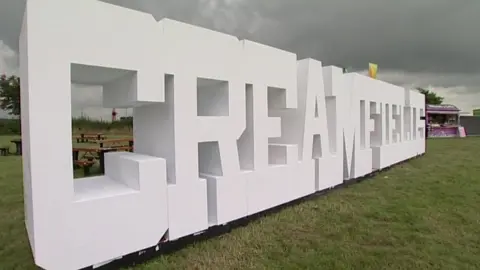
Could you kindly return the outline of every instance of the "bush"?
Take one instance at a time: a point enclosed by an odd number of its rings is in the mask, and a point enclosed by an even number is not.
[[[18,135],[21,133],[21,129],[20,120],[16,119],[0,119],[0,135]]]
[[[72,119],[72,129],[73,133],[88,132],[126,132],[130,133],[133,128],[133,118],[124,118],[118,121],[113,121],[115,122],[101,120],[91,119],[85,117],[81,118],[76,118]]]

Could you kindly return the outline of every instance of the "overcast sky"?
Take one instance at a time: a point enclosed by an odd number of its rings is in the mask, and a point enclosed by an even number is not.
[[[165,17],[213,29],[297,53],[299,59],[309,57],[317,59],[328,65],[336,65],[360,71],[367,69],[369,61],[379,64],[379,78],[399,85],[429,87],[446,98],[446,102],[454,104],[464,111],[470,111],[474,108],[480,108],[480,32],[477,27],[480,23],[480,1],[476,0],[400,0],[211,0],[104,0],[107,2],[153,14],[157,20]],[[0,73],[18,73],[17,53],[18,49],[18,41],[25,0],[0,0]],[[109,112],[91,108],[100,106],[101,91],[96,89],[75,88],[73,92],[73,100],[74,114],[84,113],[109,118]]]

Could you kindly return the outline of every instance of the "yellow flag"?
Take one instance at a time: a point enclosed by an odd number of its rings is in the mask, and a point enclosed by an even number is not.
[[[369,76],[372,78],[376,79],[377,74],[378,66],[377,64],[369,63]]]

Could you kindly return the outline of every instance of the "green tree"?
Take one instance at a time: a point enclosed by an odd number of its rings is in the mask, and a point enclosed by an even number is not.
[[[0,78],[0,109],[7,111],[10,115],[14,115],[16,116],[20,115],[21,110],[20,109],[20,78],[14,75],[10,76],[2,75]]]
[[[419,88],[416,88],[419,92],[425,95],[427,104],[438,105],[442,104],[444,99],[444,97],[440,96],[434,92],[433,91],[418,87]]]

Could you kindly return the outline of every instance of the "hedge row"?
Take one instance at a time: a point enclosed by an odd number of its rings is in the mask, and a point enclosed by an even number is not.
[[[72,127],[73,133],[86,132],[126,132],[130,133],[133,128],[133,118],[125,118],[121,120],[113,122],[107,121],[97,120],[85,118],[78,118],[76,119],[72,119]],[[21,129],[20,120],[16,119],[0,119],[0,135],[17,135],[21,133]]]

